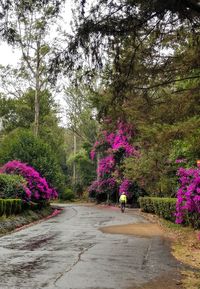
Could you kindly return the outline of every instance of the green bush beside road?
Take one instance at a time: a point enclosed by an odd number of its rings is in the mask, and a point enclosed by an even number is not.
[[[170,198],[150,197],[140,197],[139,200],[140,208],[141,208],[143,212],[152,213],[164,218],[164,219],[169,220],[175,222],[176,201],[176,198]]]
[[[7,216],[14,215],[18,214],[22,212],[22,200],[20,199],[0,199],[0,216],[5,215]]]

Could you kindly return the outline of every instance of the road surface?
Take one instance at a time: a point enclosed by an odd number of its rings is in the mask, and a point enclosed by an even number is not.
[[[0,238],[0,289],[21,289],[25,288],[34,289],[113,289],[141,288],[139,286],[146,283],[153,279],[163,275],[170,274],[178,269],[179,265],[171,255],[168,243],[163,237],[156,237],[148,238],[116,234],[105,234],[100,231],[98,227],[122,224],[148,222],[137,214],[120,213],[119,209],[114,209],[98,208],[94,206],[64,205],[65,207],[61,214],[48,220],[14,233],[4,236]]]

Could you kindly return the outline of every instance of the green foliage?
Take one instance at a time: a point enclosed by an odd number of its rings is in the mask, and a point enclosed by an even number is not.
[[[175,216],[174,216],[176,209],[176,198],[168,198],[148,197],[142,197],[140,198],[139,199],[140,206],[142,210],[143,211],[149,213],[157,214],[159,216],[165,218],[163,219],[169,220],[173,222],[175,221]]]
[[[0,99],[0,115],[3,119],[3,126],[6,132],[9,132],[16,128],[32,128],[34,121],[34,112],[35,106],[34,108],[35,89],[29,89],[19,97],[15,98],[11,97],[7,97],[1,96]],[[40,119],[40,125],[45,123],[46,118],[54,112],[57,112],[57,107],[50,92],[48,90],[44,90],[39,93]]]
[[[127,178],[137,181],[139,185],[152,195],[157,196],[167,196],[174,197],[177,189],[177,181],[176,172],[179,165],[175,163],[177,159],[185,159],[186,163],[180,164],[188,167],[196,165],[196,160],[199,159],[200,153],[200,146],[199,142],[200,132],[199,128],[200,124],[200,120],[199,116],[192,116],[184,120],[171,124],[164,124],[162,118],[156,121],[160,123],[152,123],[149,125],[144,119],[142,124],[139,124],[138,143],[141,148],[140,151],[140,157],[136,159],[131,158],[125,161],[125,174]],[[180,115],[177,111],[176,115]]]
[[[9,216],[13,214],[18,214],[22,212],[22,200],[20,199],[0,199],[0,216],[4,215]]]
[[[182,134],[180,138],[173,141],[173,145],[170,151],[169,159],[173,161],[174,163],[176,159],[185,159],[186,163],[185,164],[186,167],[190,167],[196,165],[196,161],[199,159],[200,155],[200,142],[199,144],[200,130],[199,128],[200,124],[200,118],[197,116],[193,116],[195,117],[192,117],[181,125],[178,126],[179,130]]]
[[[17,175],[1,174],[0,175],[0,198],[17,198],[15,197],[22,198],[25,194],[25,192],[23,186],[24,184],[25,186],[26,182],[23,178],[23,177]]]
[[[176,211],[176,198],[169,198],[149,197],[140,197],[139,200],[140,208],[141,208],[143,212],[155,214],[165,219],[170,221],[175,222],[175,215],[174,215]],[[194,212],[188,212],[185,216],[184,223],[183,225],[187,226],[191,226],[196,229],[200,229],[200,225],[199,214]]]
[[[0,164],[4,165],[3,164],[11,160],[19,160],[22,162],[27,163],[41,173],[41,175],[45,177],[49,183],[51,185],[61,192],[64,186],[64,177],[63,175],[57,159],[54,153],[51,149],[50,146],[40,139],[33,136],[31,132],[23,130],[15,130],[9,134],[5,137],[1,144],[0,151]]]
[[[69,167],[73,167],[72,166],[75,161],[76,168],[77,178],[77,183],[79,183],[79,186],[84,187],[88,186],[95,177],[95,165],[91,160],[89,156],[89,153],[83,148],[81,148],[75,155],[73,154],[70,155],[68,159],[67,163]]]
[[[188,226],[192,226],[193,228],[198,229],[200,228],[200,224],[199,213],[195,212],[188,212],[185,217],[184,224],[184,225]]]
[[[62,200],[69,200],[70,201],[74,199],[75,197],[74,193],[73,193],[72,189],[68,188],[66,188],[63,192],[61,196]]]

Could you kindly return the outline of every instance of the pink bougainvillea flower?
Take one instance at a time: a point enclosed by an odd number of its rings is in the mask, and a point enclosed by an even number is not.
[[[98,161],[97,168],[97,172],[98,180],[94,181],[89,188],[89,192],[96,192],[97,194],[106,193],[114,190],[120,194],[124,190],[129,197],[130,189],[133,183],[128,180],[124,179],[123,174],[123,169],[121,165],[125,158],[132,156],[139,157],[139,152],[130,142],[134,135],[134,131],[133,126],[119,120],[115,128],[111,132],[104,130],[101,134],[99,138],[95,143],[90,153],[91,159],[93,159],[98,151],[101,157]]]
[[[15,160],[11,161],[10,161],[4,165],[0,170],[4,173],[13,174],[17,174],[23,176],[23,177],[27,182],[26,189],[25,187],[26,197],[29,199],[33,201],[44,200],[48,200],[54,198],[56,198],[58,195],[55,189],[50,187],[49,186],[45,178],[42,177],[35,169],[28,165],[19,161]]]
[[[176,223],[183,223],[185,220],[185,218],[188,214],[188,212],[194,212],[198,214],[200,213],[200,168],[191,168],[187,169],[183,168],[180,168],[177,173],[179,180],[180,185],[178,190],[177,191],[176,214],[175,212],[176,219]]]

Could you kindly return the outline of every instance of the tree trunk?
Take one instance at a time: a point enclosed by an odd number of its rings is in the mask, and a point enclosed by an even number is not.
[[[39,127],[39,102],[38,91],[36,88],[35,93],[35,113],[34,128],[34,134],[37,138],[38,135]]]
[[[73,184],[75,188],[76,182],[76,164],[74,159],[73,166]],[[77,149],[76,139],[76,135],[74,132],[74,157],[75,157]]]
[[[39,130],[39,101],[40,83],[39,69],[40,67],[40,43],[38,40],[37,44],[36,61],[36,68],[35,79],[36,83],[35,92],[35,103],[34,101],[35,106],[35,110],[34,125],[34,134],[37,138]]]

